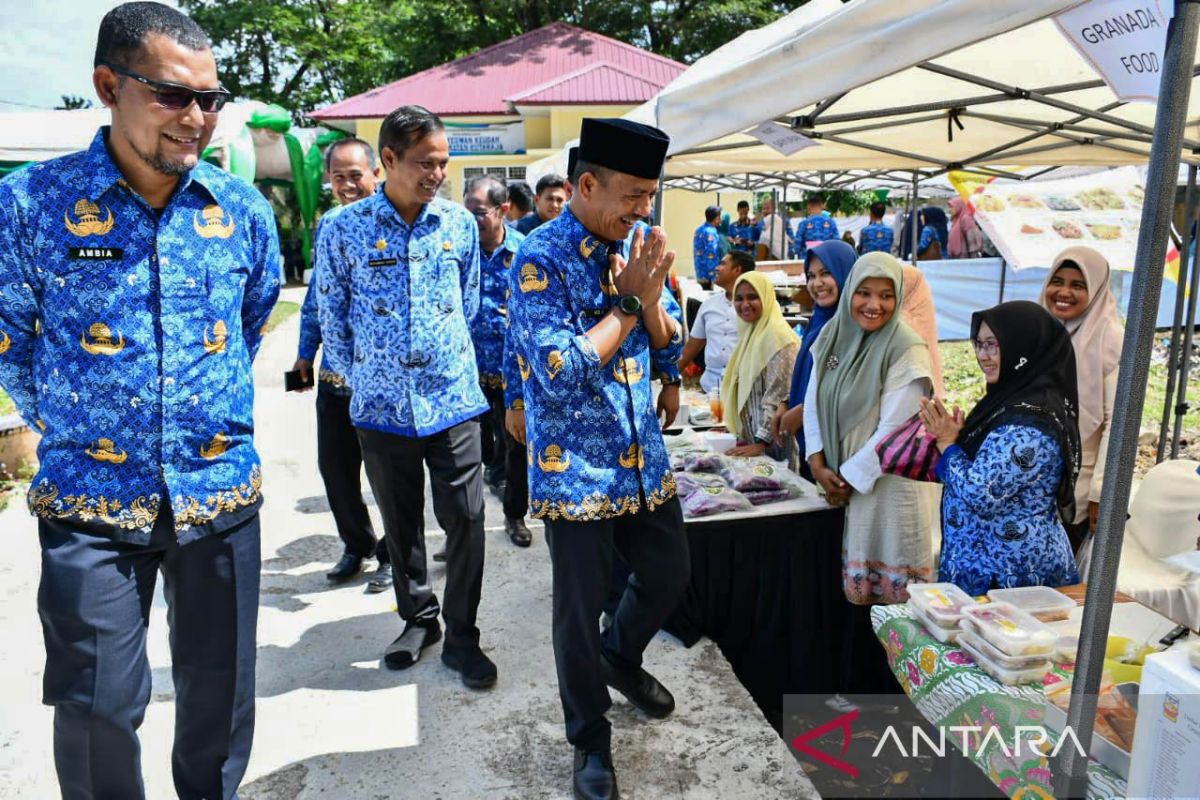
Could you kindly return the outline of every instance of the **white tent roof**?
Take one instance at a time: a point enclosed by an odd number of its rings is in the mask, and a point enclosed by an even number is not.
[[[824,171],[865,170],[856,180],[878,171],[923,169],[932,174],[959,167],[982,168],[991,163],[1027,166],[1071,164],[1097,166],[1144,163],[1148,158],[1155,107],[1152,103],[1121,103],[1048,18],[1077,4],[1078,0],[879,0],[816,0],[764,28],[747,33],[696,63],[655,98],[627,115],[664,129],[673,137],[667,177]],[[785,158],[740,132],[771,118],[789,123],[821,144]],[[1193,149],[1200,148],[1200,91],[1192,90],[1185,157],[1196,158]]]
[[[105,107],[75,110],[29,111],[0,113],[0,161],[18,162],[47,160],[85,149],[90,145],[98,128],[110,124],[110,112]],[[229,103],[222,111],[210,145],[216,148],[223,147],[236,138],[253,113],[266,105],[256,101]]]

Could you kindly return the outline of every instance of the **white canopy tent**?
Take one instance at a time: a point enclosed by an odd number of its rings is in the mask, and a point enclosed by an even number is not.
[[[1049,19],[1053,15],[1078,4],[1078,0],[996,3],[989,0],[854,0],[843,5],[833,0],[810,4],[763,29],[745,34],[696,64],[654,98],[626,116],[663,128],[672,138],[667,177],[792,172],[863,170],[898,178],[897,170],[932,174],[966,167],[1003,175],[989,164],[1032,166],[1139,164],[1148,160],[1155,106],[1147,103],[1122,103]],[[785,123],[819,143],[788,158],[741,132],[771,118]],[[1190,160],[1200,148],[1200,98],[1193,93],[1187,115],[1184,147]]]
[[[27,111],[0,113],[0,162],[20,163],[47,160],[88,148],[99,127],[109,124],[110,112],[103,107],[73,110]],[[267,105],[257,101],[241,101],[228,104],[221,112],[209,148],[217,152],[219,159],[230,147],[242,144],[247,136],[253,145],[257,179],[291,180],[293,176],[286,144],[281,133],[267,129],[248,130],[247,126],[255,112],[267,109]],[[304,150],[308,150],[322,129],[293,129],[290,133],[299,139]]]

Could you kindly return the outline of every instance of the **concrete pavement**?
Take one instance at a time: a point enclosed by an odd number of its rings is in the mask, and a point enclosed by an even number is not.
[[[550,576],[548,555],[540,525],[529,550],[514,548],[503,534],[500,502],[487,495],[488,551],[480,618],[484,648],[499,667],[499,683],[492,692],[472,693],[440,661],[438,644],[411,670],[393,673],[381,665],[382,650],[401,630],[391,594],[365,595],[366,575],[344,586],[330,586],[323,574],[341,553],[316,467],[313,396],[283,393],[282,374],[294,361],[298,317],[293,317],[266,339],[256,365],[258,446],[264,460],[263,569],[259,631],[256,734],[253,754],[241,794],[242,800],[422,798],[569,798],[572,753],[564,738],[550,640]],[[666,721],[649,721],[618,695],[610,716],[614,724],[614,757],[624,798],[794,798],[817,794],[712,643],[704,642],[689,650],[662,634],[647,653],[646,665],[676,694],[677,712]],[[0,799],[57,797],[51,750],[51,710],[39,704],[44,652],[35,604],[40,559],[35,524],[19,497],[0,516],[0,643]],[[154,675],[153,698],[142,729],[143,769],[149,798],[173,797],[169,760],[173,718],[165,603],[159,590],[151,614],[149,656]],[[426,512],[431,551],[442,543],[428,498]],[[301,302],[303,289],[287,289],[284,298]],[[445,578],[443,565],[434,566],[438,585]]]

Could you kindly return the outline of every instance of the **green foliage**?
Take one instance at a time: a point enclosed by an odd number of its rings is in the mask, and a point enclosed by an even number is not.
[[[87,109],[93,107],[93,102],[89,99],[81,96],[69,95],[61,95],[62,103],[54,108],[57,110],[70,110]]]
[[[1,388],[0,390],[0,416],[2,416],[16,412],[15,404],[11,399]]]
[[[557,21],[568,22],[684,62],[692,62],[745,31],[763,25],[804,4],[805,0],[661,0],[651,3],[626,0],[378,0],[181,0],[181,7],[207,31],[214,42],[222,81],[236,96],[281,104],[301,118],[302,113],[396,80]]]

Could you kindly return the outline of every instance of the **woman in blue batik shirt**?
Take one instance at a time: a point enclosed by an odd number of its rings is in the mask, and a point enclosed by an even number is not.
[[[918,260],[938,260],[947,256],[949,232],[946,212],[938,206],[927,206],[921,210],[919,218],[921,227],[918,249]],[[937,247],[933,248],[936,241]]]
[[[1050,313],[1033,302],[1015,301],[973,314],[971,330],[976,355],[988,386],[986,395],[964,420],[958,407],[950,414],[939,401],[923,401],[921,416],[926,428],[937,437],[942,454],[936,471],[944,486],[942,513],[943,540],[939,576],[976,596],[990,589],[1035,585],[1058,586],[1080,582],[1063,522],[1074,520],[1074,487],[1080,464],[1080,448],[1075,357],[1068,331]]]

